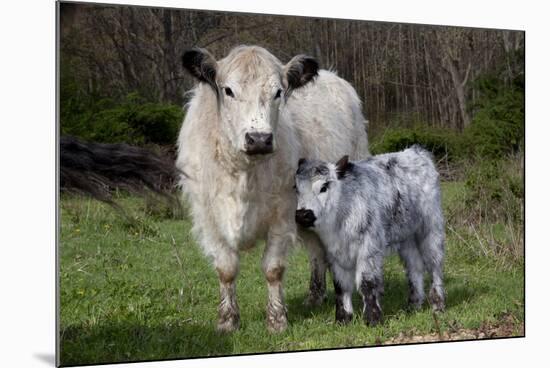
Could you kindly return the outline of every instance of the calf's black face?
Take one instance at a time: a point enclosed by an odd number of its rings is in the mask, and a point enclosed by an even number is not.
[[[313,211],[308,209],[301,208],[296,211],[296,213],[295,218],[297,223],[307,228],[308,227],[313,227],[316,219],[316,217]]]
[[[327,201],[331,182],[331,176],[330,171],[326,164],[316,160],[308,160],[301,158],[298,163],[298,168],[295,177],[295,189],[297,197],[297,208],[295,218],[297,223],[307,228],[315,226],[315,222],[323,215],[323,209]]]
[[[329,210],[327,208],[335,207],[336,201],[334,193],[338,191],[338,184],[339,180],[343,179],[352,168],[353,164],[348,161],[348,156],[344,155],[336,164],[331,164],[317,160],[308,160],[303,158],[299,160],[295,178],[295,189],[297,197],[297,210],[295,216],[296,222],[306,228],[315,227],[315,222],[324,223]]]

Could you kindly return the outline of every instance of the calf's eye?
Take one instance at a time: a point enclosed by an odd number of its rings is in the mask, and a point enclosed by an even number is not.
[[[234,97],[234,95],[232,91],[229,87],[225,87],[224,90],[225,94],[230,97]]]
[[[280,98],[282,91],[281,89],[278,89],[275,96],[274,95],[274,99],[276,99]]]
[[[321,188],[320,193],[322,193],[326,192],[329,186],[329,185],[328,181],[326,184],[325,182]]]

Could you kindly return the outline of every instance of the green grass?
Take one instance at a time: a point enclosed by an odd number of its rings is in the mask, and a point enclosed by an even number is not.
[[[268,334],[265,324],[266,287],[260,264],[263,245],[242,254],[241,268],[237,289],[241,315],[241,329],[230,335],[221,335],[215,332],[218,296],[218,282],[214,271],[191,238],[189,219],[176,219],[160,215],[145,215],[143,200],[124,197],[117,199],[136,219],[132,224],[107,206],[93,200],[63,196],[61,202],[60,280],[61,308],[61,361],[63,365],[208,356],[373,345],[404,333],[427,334],[437,330],[429,307],[418,312],[406,313],[407,285],[403,269],[395,255],[387,259],[385,273],[385,295],[383,301],[384,323],[376,328],[366,328],[360,317],[361,304],[357,294],[354,299],[355,319],[350,325],[342,326],[334,324],[333,291],[329,280],[329,300],[320,307],[311,309],[303,306],[309,279],[307,256],[302,248],[297,248],[290,254],[285,281],[285,295],[288,308],[289,328],[280,335]],[[458,327],[476,328],[485,323],[497,323],[503,314],[512,315],[518,322],[516,335],[520,333],[520,324],[523,320],[523,258],[502,259],[497,252],[489,251],[492,243],[483,244],[484,238],[470,234],[470,228],[455,225],[447,231],[447,250],[445,276],[447,294],[447,311],[438,317],[442,331]],[[443,183],[444,208],[448,217],[452,217],[454,208],[463,198],[464,185],[460,183]],[[493,231],[492,235],[503,243],[507,240],[505,232]]]

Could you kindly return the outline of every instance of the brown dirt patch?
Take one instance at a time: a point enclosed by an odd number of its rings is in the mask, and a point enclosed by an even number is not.
[[[497,322],[489,323],[483,323],[478,329],[470,329],[458,328],[451,326],[448,331],[442,331],[424,335],[415,334],[414,331],[407,333],[401,332],[397,337],[386,340],[381,344],[385,345],[445,341],[454,341],[480,339],[486,339],[502,337],[525,336],[524,327],[524,321],[520,321],[511,314],[503,314]],[[440,326],[437,320],[437,317],[434,316],[436,326]]]

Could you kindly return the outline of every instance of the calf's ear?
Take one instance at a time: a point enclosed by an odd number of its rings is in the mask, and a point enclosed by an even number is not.
[[[345,175],[347,171],[348,171],[352,168],[353,164],[349,161],[349,157],[350,156],[346,155],[341,158],[341,159],[337,161],[335,165],[336,167],[336,171],[338,179],[342,179]]]
[[[297,55],[288,62],[284,68],[285,76],[287,84],[287,88],[284,95],[288,96],[294,89],[302,87],[314,79],[318,74],[319,65],[316,59],[312,57],[304,55]]]
[[[205,49],[199,48],[192,48],[192,49],[185,51],[182,57],[182,62],[184,67],[189,73],[200,81],[209,84],[217,92],[218,90],[216,82],[217,63],[213,55]]]

